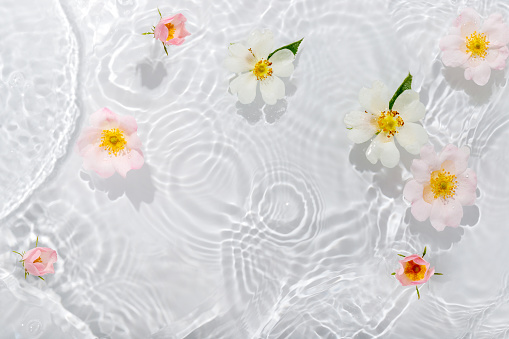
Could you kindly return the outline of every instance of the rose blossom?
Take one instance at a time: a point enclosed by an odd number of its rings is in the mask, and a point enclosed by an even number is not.
[[[477,176],[475,172],[467,167],[470,149],[466,146],[459,148],[453,145],[446,145],[441,153],[437,155],[434,150],[433,146],[427,145],[422,148],[420,154],[422,159],[414,159],[411,166],[411,171],[414,178],[407,182],[404,188],[403,196],[412,203],[411,211],[413,216],[419,221],[423,221],[429,218],[433,227],[441,231],[447,226],[458,227],[464,212],[462,206],[474,205],[476,197]]]
[[[92,126],[85,129],[81,135],[77,142],[78,153],[83,157],[83,167],[87,170],[93,170],[98,173],[102,178],[110,177],[116,171],[125,178],[127,173],[130,169],[138,169],[142,167],[144,163],[143,154],[141,150],[141,142],[137,134],[137,124],[134,118],[130,116],[120,116],[105,108],[103,108],[91,115],[90,120]]]
[[[389,109],[390,94],[387,87],[381,81],[374,81],[371,88],[362,88],[359,94],[359,102],[363,110],[349,112],[344,119],[344,123],[349,129],[347,137],[355,143],[363,143],[372,139],[370,144],[366,151],[366,156],[369,161],[374,164],[380,160],[383,166],[391,168],[396,166],[400,159],[400,153],[393,140],[397,139],[399,144],[411,154],[418,154],[420,149],[428,140],[428,135],[422,126],[416,122],[424,117],[425,107],[419,100],[419,94],[412,90],[406,90],[398,96],[392,108]]]
[[[243,104],[248,104],[254,101],[257,91],[258,83],[260,86],[260,91],[263,99],[268,105],[275,105],[278,99],[282,99],[285,95],[285,84],[279,77],[288,77],[294,72],[294,67],[293,62],[295,58],[294,54],[288,49],[282,49],[269,56],[274,47],[274,41],[273,34],[269,29],[262,32],[255,31],[250,35],[245,45],[241,43],[234,43],[229,46],[229,55],[225,60],[224,65],[229,71],[240,74],[230,82],[230,91],[234,94],[238,96],[239,101]]]
[[[154,38],[160,40],[163,44],[170,45],[181,45],[185,40],[184,38],[191,34],[186,30],[185,26],[186,18],[183,14],[180,13],[170,17],[162,18],[159,22],[155,27],[154,32]]]
[[[481,86],[487,83],[491,74],[491,69],[501,70],[505,68],[505,61],[509,54],[509,50],[506,45],[509,43],[509,28],[504,22],[501,14],[498,13],[490,15],[481,25],[481,19],[478,13],[470,8],[466,8],[455,21],[447,36],[441,39],[439,44],[442,51],[442,61],[446,66],[455,67],[462,67],[465,69],[464,76],[466,80],[473,80],[477,84]]]
[[[55,250],[49,248],[41,247],[35,247],[25,253],[22,257],[23,262],[25,270],[30,274],[36,276],[42,276],[49,273],[54,273],[53,265],[57,260],[57,254]]]
[[[400,268],[396,272],[395,276],[401,284],[402,286],[419,285],[424,283],[428,281],[430,277],[434,274],[435,269],[429,267],[431,263],[429,263],[417,254],[412,255],[408,256],[401,260],[399,260]]]

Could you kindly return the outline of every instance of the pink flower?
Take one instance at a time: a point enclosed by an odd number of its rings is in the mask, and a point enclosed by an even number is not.
[[[159,22],[155,27],[154,33],[154,37],[159,40],[164,44],[169,45],[181,45],[185,41],[185,37],[191,34],[186,30],[185,25],[186,20],[187,20],[183,14],[179,13],[171,17],[162,18]]]
[[[491,74],[491,69],[501,70],[505,68],[505,61],[509,54],[509,50],[506,45],[509,43],[509,28],[504,22],[501,14],[496,13],[489,16],[481,26],[481,19],[478,13],[470,8],[466,8],[455,21],[448,35],[442,38],[439,45],[443,52],[442,57],[442,61],[446,66],[455,67],[461,67],[465,68],[464,77],[468,80],[472,79],[477,84],[481,86],[487,83]]]
[[[396,272],[395,276],[401,284],[402,286],[419,285],[424,283],[428,281],[435,271],[434,267],[430,269],[430,264],[420,256],[416,254],[405,257],[406,258],[399,260],[400,268]]]
[[[130,169],[138,169],[142,167],[144,163],[143,154],[141,150],[141,141],[136,133],[137,129],[137,124],[134,118],[130,116],[119,116],[106,108],[102,108],[90,116],[90,121],[92,126],[85,129],[77,142],[78,152],[83,158],[83,167],[87,170],[93,170],[98,173],[102,178],[110,177],[116,171],[125,178],[127,173]]]
[[[441,153],[437,155],[431,145],[423,146],[420,152],[421,159],[413,159],[411,170],[414,178],[406,183],[403,193],[404,197],[412,203],[411,211],[416,220],[423,221],[429,218],[432,225],[440,232],[447,226],[458,227],[463,215],[463,206],[474,205],[476,196],[477,178],[475,171],[467,167],[470,151],[468,147],[457,148],[454,144],[445,146]]]
[[[41,247],[37,247],[30,250],[23,255],[22,258],[25,270],[27,272],[32,275],[37,276],[42,276],[49,273],[54,273],[53,265],[57,260],[57,254],[55,250],[49,248]]]

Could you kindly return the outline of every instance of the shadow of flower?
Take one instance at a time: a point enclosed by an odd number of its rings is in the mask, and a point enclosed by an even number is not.
[[[167,75],[167,72],[162,62],[160,61],[156,62],[147,59],[136,66],[136,72],[140,73],[141,79],[141,85],[149,89],[153,89],[159,86]]]
[[[143,167],[137,170],[132,170],[128,172],[125,179],[116,173],[112,177],[104,179],[95,174],[91,174],[81,171],[80,176],[84,181],[88,182],[89,186],[92,190],[96,190],[108,193],[108,198],[113,201],[124,195],[128,198],[135,208],[139,210],[142,202],[149,204],[154,200],[155,188],[151,176],[151,171],[150,166],[145,163]]]

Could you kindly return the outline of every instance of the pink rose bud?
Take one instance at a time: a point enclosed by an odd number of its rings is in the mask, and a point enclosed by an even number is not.
[[[424,283],[428,281],[430,277],[434,274],[435,269],[433,268],[430,269],[430,264],[418,255],[414,254],[406,257],[399,261],[400,267],[396,272],[395,276],[403,286],[415,285],[419,285]]]
[[[159,40],[164,44],[169,45],[181,45],[185,41],[185,37],[191,34],[186,30],[185,25],[186,20],[187,20],[183,14],[179,13],[171,17],[162,18],[159,22],[155,27],[154,33],[154,37]]]
[[[57,260],[57,254],[55,250],[49,248],[41,247],[37,247],[32,249],[25,253],[22,257],[24,264],[25,270],[30,274],[36,276],[42,276],[49,273],[54,273],[53,265]]]

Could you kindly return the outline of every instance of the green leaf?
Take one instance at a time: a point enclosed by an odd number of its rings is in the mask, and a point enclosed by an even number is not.
[[[345,129],[351,130],[354,128],[352,127],[348,127]]]
[[[44,280],[45,279],[40,276],[37,277],[44,281]]]
[[[434,273],[434,275],[443,275],[443,273]]]
[[[425,256],[427,248],[426,249],[426,245],[425,247],[422,255],[423,258]]]
[[[39,246],[38,245],[38,237],[37,235],[36,242],[36,246],[35,247]]]
[[[394,272],[392,273],[391,274],[391,275],[395,275],[397,273]]]
[[[389,109],[393,109],[392,108],[397,98],[405,91],[411,89],[412,77],[413,76],[409,73],[402,83],[398,88],[395,93],[391,99],[389,103]]]
[[[20,256],[24,256],[22,254],[16,251],[11,251],[13,252],[20,255]]]
[[[157,9],[159,14],[161,19],[162,19],[162,15],[158,7]]]
[[[163,42],[163,46],[167,56],[168,56],[168,52],[166,47],[164,43]]]
[[[407,257],[405,255],[399,254],[398,255],[402,257]]]
[[[150,35],[155,33],[152,32],[145,32],[147,33],[142,33],[142,35]]]
[[[268,55],[267,59],[270,59],[271,56],[280,50],[285,49],[286,49],[290,50],[295,56],[297,52],[299,47],[299,46],[303,40],[303,38],[300,40],[285,46],[278,48]]]
[[[420,294],[418,289],[416,285],[416,290],[418,297],[419,301],[420,299]]]

